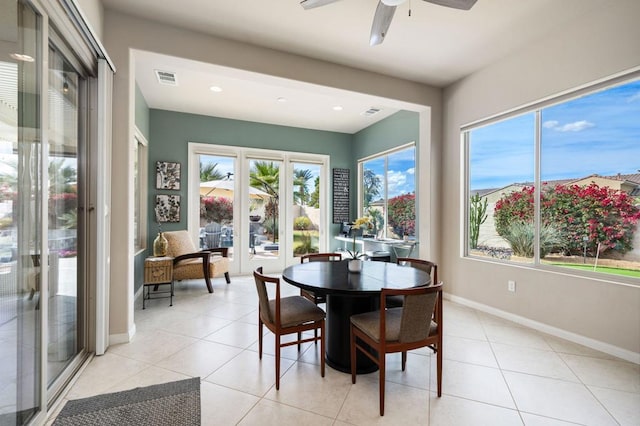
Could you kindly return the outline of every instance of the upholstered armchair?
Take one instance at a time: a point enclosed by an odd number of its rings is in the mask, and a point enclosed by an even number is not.
[[[227,283],[230,284],[228,257],[227,259],[228,248],[224,247],[208,249],[199,251],[196,248],[191,238],[186,230],[165,232],[163,233],[168,242],[167,256],[174,257],[173,272],[173,279],[179,281],[187,279],[193,279],[204,278],[209,292],[213,293],[211,278],[224,275]]]

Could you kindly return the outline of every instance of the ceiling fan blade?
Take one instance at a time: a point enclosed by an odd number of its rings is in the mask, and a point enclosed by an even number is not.
[[[370,42],[370,46],[381,44],[386,36],[396,9],[396,6],[388,6],[379,1],[374,17],[371,31]]]
[[[339,1],[340,0],[303,0],[299,3],[305,10],[310,9],[316,8],[322,6]]]
[[[442,6],[463,10],[467,10],[471,9],[477,0],[424,0],[424,1]]]

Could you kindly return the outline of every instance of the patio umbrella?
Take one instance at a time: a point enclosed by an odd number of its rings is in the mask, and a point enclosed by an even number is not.
[[[213,181],[201,182],[200,185],[200,195],[205,196],[223,197],[233,199],[234,187],[234,181],[228,180],[211,180]],[[271,195],[254,187],[249,187],[249,198],[266,200]]]

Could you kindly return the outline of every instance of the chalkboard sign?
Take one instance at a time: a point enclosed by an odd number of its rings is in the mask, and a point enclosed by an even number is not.
[[[335,224],[345,222],[350,222],[350,198],[349,193],[350,173],[350,169],[334,168],[333,171],[333,223]]]

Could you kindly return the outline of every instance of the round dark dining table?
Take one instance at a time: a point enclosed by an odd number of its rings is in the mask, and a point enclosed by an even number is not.
[[[283,270],[282,277],[284,281],[299,288],[312,291],[327,298],[326,307],[327,318],[326,335],[326,361],[332,368],[345,372],[350,372],[350,315],[378,310],[381,288],[407,288],[431,284],[430,275],[420,269],[386,262],[364,261],[360,274],[348,272],[348,260],[341,261],[312,262],[292,265]],[[377,370],[377,366],[367,357],[358,351],[357,358],[357,374],[369,373]]]

